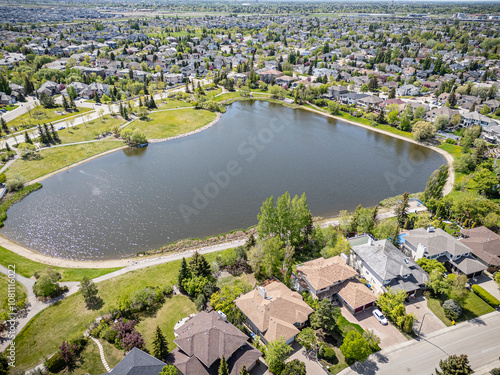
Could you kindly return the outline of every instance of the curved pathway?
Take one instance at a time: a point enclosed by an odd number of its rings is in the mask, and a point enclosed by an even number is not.
[[[96,344],[98,346],[101,359],[102,362],[104,367],[108,373],[111,371],[111,370],[107,362],[105,357],[103,348],[101,343],[95,338],[91,336],[89,336]]]

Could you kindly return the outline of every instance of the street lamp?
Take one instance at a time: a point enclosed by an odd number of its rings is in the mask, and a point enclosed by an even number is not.
[[[420,327],[419,326],[418,336],[420,336],[421,328],[422,328],[425,317],[427,314],[431,314],[428,312],[426,312],[423,316]]]

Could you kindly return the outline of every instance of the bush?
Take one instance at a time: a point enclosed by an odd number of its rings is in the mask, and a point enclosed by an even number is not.
[[[500,375],[500,368],[497,368],[493,369],[490,371],[491,375]]]
[[[462,309],[460,305],[454,300],[452,299],[448,299],[443,303],[443,307],[445,314],[446,317],[451,320],[455,320],[459,318],[462,313]]]
[[[457,141],[453,139],[449,138],[447,138],[445,142],[446,143],[454,145],[458,144],[457,143]]]
[[[327,361],[331,363],[335,361],[336,359],[336,355],[334,349],[328,346],[324,343],[321,343],[320,346],[318,353],[318,357],[321,359],[325,359]]]
[[[102,329],[101,333],[101,337],[110,343],[114,344],[116,342],[117,332],[118,331],[113,328],[108,326],[106,328]]]
[[[59,352],[57,352],[44,363],[45,366],[49,372],[54,373],[58,373],[62,371],[66,366],[66,365],[62,357]]]
[[[477,285],[472,285],[472,289],[476,295],[477,295],[492,307],[496,308],[500,305],[500,301],[493,296],[483,288],[481,286]]]

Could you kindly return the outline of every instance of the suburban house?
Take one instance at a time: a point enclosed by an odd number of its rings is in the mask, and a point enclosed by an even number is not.
[[[362,98],[358,100],[358,104],[363,107],[375,107],[377,106],[384,101],[384,100],[380,98],[377,96],[372,95],[368,95],[368,96]]]
[[[316,298],[320,299],[327,298],[331,300],[337,298],[349,309],[351,313],[356,313],[372,307],[377,298],[367,287],[356,279],[357,273],[353,268],[346,264],[347,259],[342,256],[336,256],[328,259],[320,258],[309,261],[297,266],[297,274],[299,281],[300,290],[307,290]]]
[[[403,290],[409,294],[414,295],[423,287],[428,279],[428,275],[424,270],[387,240],[374,241],[370,238],[367,244],[353,246],[350,258],[350,263],[353,268],[357,270],[360,274],[375,291],[382,294],[386,292],[389,287],[393,290]]]
[[[58,86],[58,84],[52,81],[45,81],[40,87],[37,91],[37,94],[40,95],[44,93],[49,96],[51,96],[55,95],[59,93]]]
[[[247,342],[248,336],[227,321],[224,314],[213,311],[209,312],[202,311],[174,331],[176,338],[173,342],[178,346],[169,355],[168,362],[174,365],[183,375],[205,375],[217,373],[221,357],[224,356],[227,362],[229,373],[233,375],[238,375],[243,365],[250,371],[257,363],[262,353]]]
[[[437,116],[442,115],[443,115],[447,116],[449,121],[456,115],[461,113],[457,110],[454,110],[444,106],[442,107],[435,108],[426,113],[425,119],[428,121],[434,122]]]
[[[328,87],[327,96],[330,98],[336,100],[338,100],[341,94],[347,94],[348,92],[347,87],[341,86],[330,86]]]
[[[463,117],[462,124],[467,127],[470,127],[476,125],[480,125],[481,127],[485,127],[489,125],[498,125],[498,123],[494,120],[486,116],[480,114],[476,112],[468,112],[463,115]]]
[[[135,347],[134,347],[111,371],[105,374],[118,375],[158,375],[167,363],[166,363]]]
[[[266,82],[266,83],[270,83],[277,78],[283,76],[283,73],[275,69],[268,69],[270,70],[265,70],[261,72],[259,72],[259,76],[260,80]]]
[[[440,228],[435,229],[431,227],[427,229],[422,228],[412,229],[404,238],[404,251],[415,260],[423,258],[435,259],[444,264],[450,271],[464,274],[469,278],[479,276],[487,267],[471,256],[473,250]]]
[[[409,85],[404,85],[396,89],[396,94],[399,96],[415,96],[420,94],[420,88],[413,85],[407,84]]]
[[[164,76],[164,80],[166,84],[178,84],[183,82],[184,78],[185,77],[181,74],[169,73],[171,74],[165,74]]]
[[[235,305],[247,316],[247,321],[254,332],[262,338],[265,343],[271,342],[283,336],[288,345],[294,340],[296,335],[301,331],[298,329],[304,326],[313,310],[309,305],[304,302],[300,294],[289,289],[282,283],[278,281],[273,281],[263,286],[257,288],[235,300]]]
[[[356,105],[360,99],[364,98],[370,95],[366,94],[360,93],[353,93],[349,92],[344,94],[340,94],[339,98],[342,103],[350,105]]]
[[[473,255],[481,262],[488,267],[487,270],[492,273],[500,270],[500,236],[494,232],[483,226],[470,229],[461,229],[460,233],[465,237],[460,241],[473,250]]]
[[[298,79],[295,77],[288,76],[282,75],[284,76],[278,77],[275,79],[275,83],[282,86],[287,85],[287,87],[290,87],[292,82],[296,81]]]
[[[484,127],[482,132],[481,133],[480,137],[491,143],[500,143],[500,125],[495,124],[491,124]]]

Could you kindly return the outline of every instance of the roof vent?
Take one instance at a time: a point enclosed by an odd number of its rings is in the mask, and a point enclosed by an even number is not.
[[[435,230],[433,226],[429,226],[427,229],[428,234],[429,233],[431,233],[435,232]]]
[[[217,311],[217,312],[224,321],[227,321],[227,317],[225,313],[224,313],[220,310]],[[215,329],[215,326],[214,327]]]
[[[264,299],[266,299],[267,295],[266,289],[261,286],[259,286],[258,291],[259,295]]]

